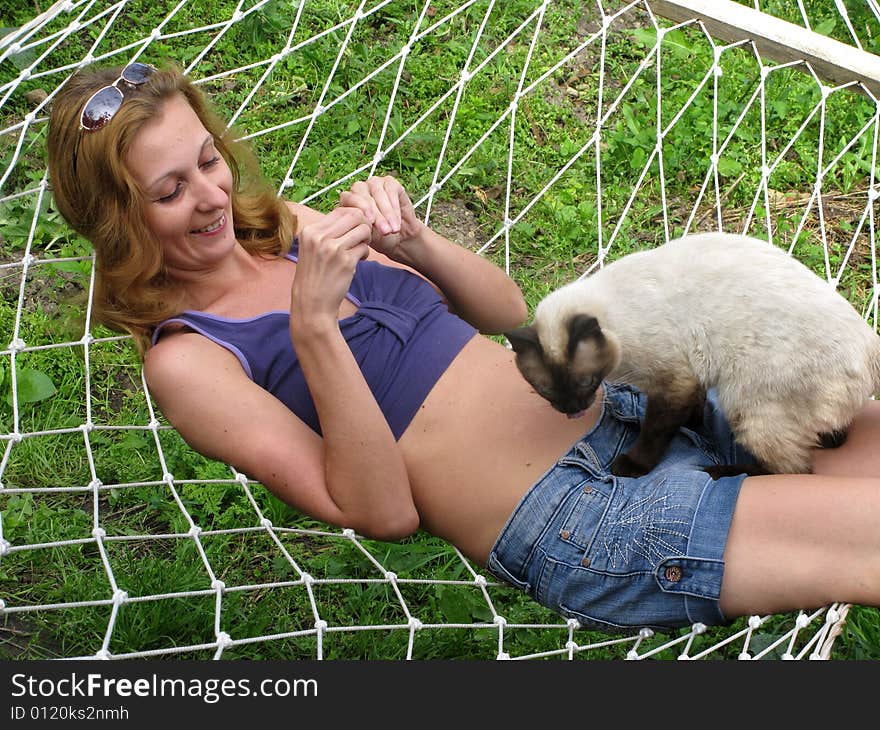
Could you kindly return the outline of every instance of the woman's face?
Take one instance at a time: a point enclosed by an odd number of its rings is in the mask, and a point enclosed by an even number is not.
[[[215,147],[213,137],[205,128],[184,97],[178,94],[164,102],[161,114],[143,126],[136,136],[126,159],[127,167],[145,196],[145,220],[163,246],[168,273],[182,275],[210,270],[234,248],[236,241],[233,226],[230,192],[232,185],[231,171]]]

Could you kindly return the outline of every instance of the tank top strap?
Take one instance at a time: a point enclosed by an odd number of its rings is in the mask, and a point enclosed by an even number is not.
[[[150,341],[154,346],[158,341],[164,329],[169,325],[179,324],[198,333],[231,352],[239,361],[249,378],[253,380],[253,372],[248,360],[240,348],[223,337],[211,323],[222,324],[221,320],[211,319],[206,322],[194,312],[184,312],[177,316],[165,320],[155,327]]]

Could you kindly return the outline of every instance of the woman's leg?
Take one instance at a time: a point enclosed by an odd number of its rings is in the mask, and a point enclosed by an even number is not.
[[[880,478],[814,475],[773,475],[746,478],[739,495],[724,554],[725,568],[720,601],[721,610],[728,617],[815,608],[837,601],[876,606],[880,605]],[[850,450],[854,470],[880,473],[880,468],[869,469],[870,459],[863,449],[861,432],[880,427],[875,408],[850,442],[842,447]],[[848,461],[821,457],[819,461],[821,468],[844,469]]]

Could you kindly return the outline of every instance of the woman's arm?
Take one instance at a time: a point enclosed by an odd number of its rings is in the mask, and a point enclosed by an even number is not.
[[[353,184],[351,190],[341,193],[340,200],[343,205],[356,207],[362,210],[372,225],[371,247],[392,260],[413,269],[435,284],[445,296],[452,310],[484,333],[499,333],[520,325],[526,319],[528,312],[522,293],[514,281],[489,260],[451,242],[425,225],[416,215],[409,197],[399,182],[394,177],[375,177]]]
[[[395,454],[363,446],[357,437],[347,445],[347,458],[338,463],[335,455],[344,436],[333,437],[338,428],[328,427],[329,444],[296,417],[284,404],[248,378],[237,359],[225,349],[196,333],[170,334],[147,352],[144,365],[149,391],[170,423],[193,448],[209,458],[221,460],[268,487],[278,498],[314,518],[379,539],[395,540],[412,533],[419,525],[407,482],[395,462]],[[371,427],[372,411],[362,415],[353,403],[341,419],[348,424]]]
[[[342,511],[370,523],[376,513],[383,515],[379,525],[393,523],[393,533],[398,536],[415,531],[418,519],[403,458],[393,434],[339,328],[339,307],[351,283],[357,263],[369,253],[370,226],[359,208],[340,207],[325,216],[303,225],[299,232],[299,258],[291,292],[290,334],[317,411],[322,430],[326,485],[331,497]]]
[[[340,305],[350,285],[357,262],[369,253],[370,227],[359,209],[344,207],[305,222],[299,231],[300,254],[291,290],[290,334],[319,416],[323,438],[316,435],[282,403],[247,377],[236,357],[201,335],[190,333],[169,335],[146,353],[145,372],[150,389],[168,420],[197,451],[236,466],[239,470],[263,483],[283,500],[314,517],[380,539],[397,539],[412,533],[420,524],[403,459],[388,425],[340,331],[338,321]]]

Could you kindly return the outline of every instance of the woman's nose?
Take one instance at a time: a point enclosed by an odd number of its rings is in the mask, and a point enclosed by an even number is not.
[[[201,175],[198,180],[197,189],[198,206],[203,209],[210,210],[225,207],[228,201],[228,194],[216,181],[205,175]]]

